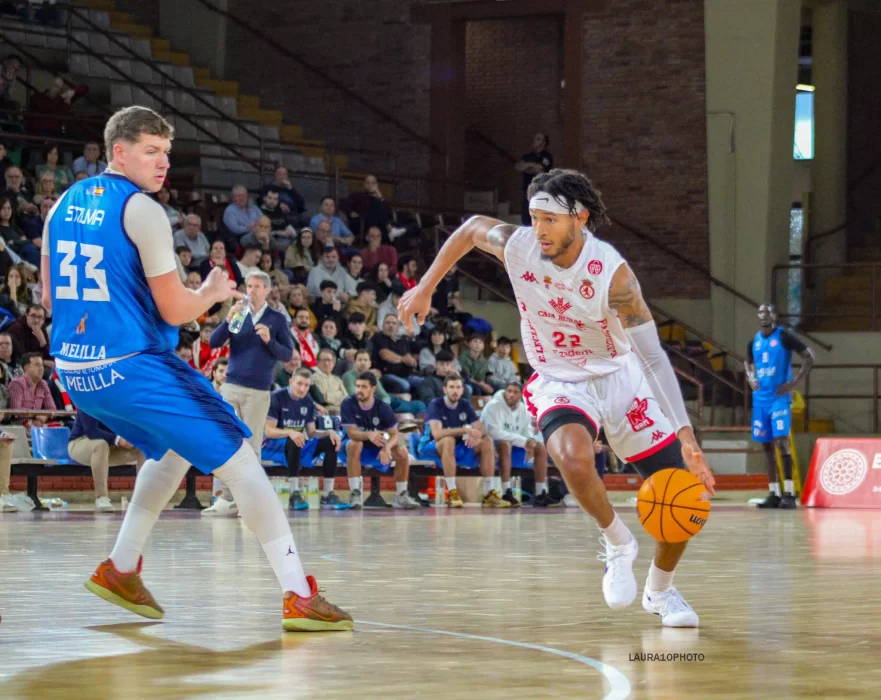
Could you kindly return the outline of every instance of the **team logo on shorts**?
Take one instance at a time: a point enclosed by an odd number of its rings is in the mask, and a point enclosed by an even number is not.
[[[530,283],[537,283],[537,280],[535,276],[531,271],[526,271],[520,278]]]
[[[633,431],[638,432],[650,427],[654,425],[654,421],[646,415],[647,407],[647,399],[642,399],[636,398],[633,402],[626,415]]]
[[[553,309],[559,314],[563,314],[570,309],[572,305],[568,302],[563,299],[563,297],[558,297],[558,298],[549,302]]]
[[[822,488],[831,495],[844,495],[853,491],[861,485],[867,475],[868,469],[867,461],[862,453],[854,449],[843,449],[834,453],[825,460],[820,471],[820,483]]]
[[[590,299],[594,297],[595,291],[592,284],[589,280],[583,280],[581,285],[579,289],[579,293],[586,299]]]
[[[602,262],[598,260],[591,260],[588,264],[587,268],[588,272],[592,275],[598,275],[602,273],[603,267]]]
[[[561,396],[554,399],[554,404],[561,405],[563,405],[570,404],[570,400],[566,397],[565,396]]]

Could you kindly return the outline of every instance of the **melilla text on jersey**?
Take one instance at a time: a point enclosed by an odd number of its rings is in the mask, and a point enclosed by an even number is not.
[[[106,346],[83,345],[63,342],[60,355],[65,359],[72,360],[97,360],[106,359]]]
[[[102,390],[114,385],[118,381],[125,380],[124,376],[111,367],[105,366],[83,370],[64,371],[64,380],[69,391],[87,393]]]

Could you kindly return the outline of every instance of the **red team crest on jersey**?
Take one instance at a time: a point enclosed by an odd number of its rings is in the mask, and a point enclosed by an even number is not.
[[[589,280],[583,280],[581,285],[579,289],[579,293],[586,299],[590,299],[594,297],[595,291],[592,284]]]
[[[772,347],[776,347],[777,345],[777,341],[776,339],[772,339],[770,342],[770,346]]]
[[[554,404],[561,405],[565,405],[570,403],[570,401],[567,397],[561,396],[554,399]]]
[[[559,314],[564,314],[567,310],[571,308],[571,303],[565,301],[562,296],[558,298],[549,302],[553,309]]]
[[[591,260],[588,264],[587,269],[590,275],[598,275],[602,273],[603,267],[602,262],[598,260]]]
[[[650,427],[654,425],[654,421],[646,415],[647,407],[647,399],[642,399],[636,398],[633,402],[626,415],[633,431],[638,432]]]
[[[549,276],[545,276],[543,281],[546,288],[548,290],[552,282],[552,278]]]

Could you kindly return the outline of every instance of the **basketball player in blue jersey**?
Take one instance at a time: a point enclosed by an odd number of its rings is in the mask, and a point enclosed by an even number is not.
[[[792,458],[789,447],[789,437],[791,425],[791,392],[796,384],[808,374],[814,362],[814,353],[791,332],[777,325],[774,307],[769,304],[762,304],[758,310],[760,330],[748,344],[745,366],[748,380],[753,392],[752,439],[762,444],[767,462],[770,492],[767,498],[759,504],[758,508],[772,508],[793,509],[797,508],[792,478]],[[779,481],[775,445],[780,450],[784,473],[784,486],[782,496]],[[803,361],[796,376],[792,379],[791,358],[793,350],[799,354]]]
[[[198,291],[184,288],[177,273],[170,225],[160,205],[146,194],[157,192],[166,180],[173,129],[158,113],[135,105],[116,112],[107,123],[104,136],[110,162],[106,172],[70,186],[52,209],[44,226],[41,268],[44,306],[54,311],[50,347],[61,377],[74,403],[143,451],[148,458],[140,473],[114,549],[85,585],[98,596],[147,618],[160,619],[165,614],[141,581],[142,551],[153,526],[191,465],[206,474],[214,474],[230,487],[244,522],[259,539],[283,590],[283,630],[304,631],[352,629],[352,617],[321,597],[314,577],[305,576],[283,508],[247,439],[251,433],[205,378],[174,355],[179,327],[235,294],[219,267],[212,271]]]

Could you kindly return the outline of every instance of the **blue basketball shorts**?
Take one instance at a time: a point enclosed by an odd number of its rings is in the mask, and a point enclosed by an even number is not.
[[[389,471],[392,467],[391,463],[387,464],[382,464],[379,458],[379,454],[380,448],[369,441],[364,441],[360,456],[360,460],[362,467],[369,467],[375,469],[384,473]],[[344,436],[339,454],[339,459],[345,467],[347,464],[348,456],[347,453],[347,446],[351,439]]]
[[[232,406],[221,397],[206,378],[171,352],[160,354],[142,353],[116,362],[86,369],[58,369],[58,373],[74,404],[138,448],[150,459],[160,459],[168,450],[172,450],[205,474],[210,473],[227,462],[240,448],[243,440],[251,436],[250,430],[236,415]]]
[[[791,402],[789,396],[775,398],[773,402],[769,404],[753,403],[752,422],[752,436],[754,441],[762,443],[770,442],[777,438],[789,436],[791,428],[791,413],[790,408]]]
[[[461,439],[457,439],[454,453],[457,467],[472,469],[479,466],[476,458],[476,454],[473,448],[467,447]],[[433,460],[438,467],[442,466],[440,458],[436,448],[435,440],[421,441],[417,450],[417,458],[424,460]]]

